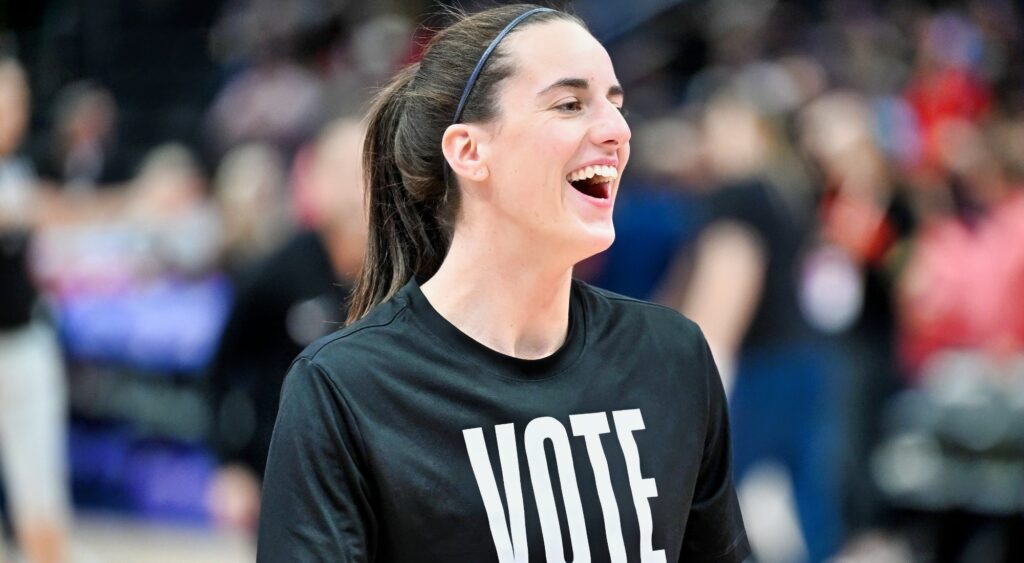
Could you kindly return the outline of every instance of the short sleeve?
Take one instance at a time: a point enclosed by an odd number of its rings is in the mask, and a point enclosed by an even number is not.
[[[301,358],[294,362],[285,379],[278,416],[271,442],[262,494],[256,561],[260,563],[295,562],[362,562],[372,560],[375,530],[370,490],[362,467],[361,442],[357,427],[335,382],[318,365],[307,359]]]
[[[709,349],[704,341],[708,396],[708,421],[701,463],[687,524],[680,559],[686,562],[730,563],[742,561],[751,554],[732,477],[732,456],[728,414],[723,386]]]

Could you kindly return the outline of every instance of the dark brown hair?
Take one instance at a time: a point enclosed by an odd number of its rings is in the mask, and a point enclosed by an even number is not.
[[[378,95],[371,107],[364,149],[364,157],[369,215],[367,248],[362,270],[354,290],[348,316],[349,324],[361,318],[373,307],[389,298],[414,276],[425,279],[436,273],[448,251],[459,206],[459,194],[454,175],[446,182],[441,140],[445,131],[452,123],[461,95],[474,68],[491,41],[516,17],[538,6],[519,4],[498,7],[463,17],[435,35],[426,46],[420,61],[402,69]],[[500,43],[484,66],[465,105],[460,122],[486,122],[497,117],[496,86],[514,70]],[[577,17],[558,11],[535,13],[519,24],[512,32],[540,22],[563,19],[583,24]]]

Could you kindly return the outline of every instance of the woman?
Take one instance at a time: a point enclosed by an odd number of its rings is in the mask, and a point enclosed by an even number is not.
[[[0,53],[0,218],[0,479],[7,494],[6,510],[16,532],[18,546],[25,559],[34,563],[60,563],[68,560],[68,533],[72,515],[65,448],[67,407],[66,385],[56,332],[46,319],[30,269],[31,245],[43,215],[42,208],[47,201],[28,160],[17,152],[31,118],[29,78],[21,63]],[[0,545],[0,561],[5,550]]]
[[[623,97],[607,53],[576,18],[557,11],[520,5],[497,8],[466,17],[433,38],[419,63],[406,68],[380,96],[372,110],[365,144],[370,216],[367,255],[346,328],[309,346],[294,362],[285,383],[264,484],[258,551],[259,561],[740,561],[749,552],[731,480],[728,426],[721,383],[699,328],[670,310],[604,292],[571,280],[573,265],[613,243],[612,204],[629,152],[629,129],[621,114]]]

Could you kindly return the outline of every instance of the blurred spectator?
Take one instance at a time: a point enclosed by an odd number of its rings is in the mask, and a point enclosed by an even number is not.
[[[9,505],[21,550],[30,563],[58,563],[66,560],[70,510],[66,466],[66,391],[60,354],[53,329],[42,319],[29,269],[29,251],[35,220],[37,183],[28,161],[15,153],[21,142],[29,116],[29,92],[27,78],[20,64],[11,58],[0,58],[0,458]]]
[[[889,524],[891,509],[870,478],[870,454],[882,438],[881,417],[885,402],[902,387],[903,379],[895,348],[896,322],[893,308],[896,279],[899,273],[901,253],[916,224],[908,203],[895,183],[877,134],[879,130],[893,131],[890,106],[883,103],[872,106],[867,99],[854,91],[840,90],[824,94],[806,106],[798,116],[800,142],[821,187],[818,209],[820,223],[816,256],[808,262],[810,283],[804,283],[800,306],[813,324],[828,333],[842,335],[843,361],[849,372],[849,382],[843,389],[847,453],[844,486],[845,513],[851,532],[879,529]]]
[[[1024,353],[1024,295],[1020,290],[1024,279],[1024,188],[1007,177],[1005,165],[999,161],[983,131],[966,121],[945,121],[941,127],[939,154],[949,174],[948,188],[952,205],[949,216],[934,218],[922,227],[902,281],[901,311],[905,358],[915,374],[933,354],[950,349],[977,350],[996,360],[1013,358]]]
[[[942,124],[938,152],[949,196],[946,216],[930,216],[917,235],[899,286],[898,308],[903,356],[915,385],[890,402],[885,414],[887,441],[877,449],[872,463],[876,480],[893,501],[912,513],[925,531],[916,551],[930,554],[938,561],[1020,561],[1024,551],[1020,533],[1024,510],[1018,492],[1024,488],[1024,326],[1024,302],[1020,289],[1024,284],[1024,193],[1018,179],[1010,177],[1008,163],[1000,162],[984,130],[959,119]]]
[[[228,0],[211,33],[211,52],[226,65],[235,65],[241,62],[259,60],[269,55],[283,56],[297,60],[306,59],[316,55],[327,44],[333,42],[342,31],[345,13],[358,9],[367,10],[373,7],[354,5],[350,2],[342,0]]]
[[[251,67],[237,76],[220,92],[209,113],[207,126],[218,154],[235,145],[247,142],[266,142],[290,154],[312,133],[323,118],[323,86],[314,74],[295,63],[285,60],[273,60]]]
[[[348,293],[361,265],[366,236],[361,168],[362,125],[348,119],[331,124],[319,137],[308,160],[296,164],[310,167],[296,174],[301,184],[296,188],[310,204],[309,230],[298,233],[256,268],[250,278],[242,281],[209,376],[214,423],[212,440],[224,464],[211,485],[209,493],[210,510],[217,522],[254,532],[259,509],[259,493],[283,378],[291,361],[309,343],[341,326],[345,317]]]
[[[219,215],[206,193],[206,180],[191,151],[181,145],[169,144],[154,148],[145,158],[138,174],[132,182],[125,219],[142,234],[150,253],[156,260],[157,271],[169,271],[194,275],[208,272],[216,267],[221,248],[222,228]]]
[[[284,162],[280,154],[268,145],[260,144],[246,144],[232,149],[221,161],[214,180],[214,195],[224,226],[224,242],[222,266],[236,279],[280,244],[290,229],[289,208],[284,188],[285,180]]]
[[[211,23],[225,0],[198,2],[111,0],[98,3],[78,0],[47,0],[40,2],[6,2],[35,87],[38,110],[34,117],[31,144],[44,178],[63,178],[64,170],[51,168],[48,162],[58,130],[59,113],[73,105],[64,103],[77,97],[64,94],[94,90],[104,91],[116,101],[114,129],[102,148],[104,165],[97,187],[128,180],[147,151],[162,143],[173,141],[199,146],[201,117],[211,98],[216,70],[207,49]]]
[[[326,100],[329,110],[335,114],[353,113],[365,99],[368,89],[387,82],[395,68],[416,58],[418,49],[429,39],[429,31],[421,27],[417,29],[410,19],[388,11],[355,25],[347,42],[334,48],[324,65],[327,72],[326,83],[327,93]]]
[[[120,180],[123,175],[118,158],[116,133],[117,119],[117,106],[110,92],[98,84],[88,81],[82,81],[68,85],[61,90],[54,105],[53,127],[47,153],[40,158],[40,173],[45,179],[58,183],[70,192],[88,192],[116,180]]]
[[[977,71],[983,52],[980,32],[974,24],[956,13],[943,13],[930,18],[925,22],[920,33],[915,73],[904,95],[916,113],[924,143],[921,164],[926,167],[940,166],[941,124],[951,120],[963,120],[974,122],[983,118],[990,110],[992,94],[990,86]]]
[[[734,449],[735,477],[742,493],[742,480],[758,462],[778,461],[790,472],[800,526],[810,561],[821,562],[836,554],[845,536],[840,504],[841,411],[837,407],[837,389],[842,373],[835,354],[799,311],[798,294],[803,255],[814,229],[810,203],[793,198],[769,179],[770,166],[779,161],[781,139],[754,106],[733,94],[723,93],[712,98],[705,109],[702,124],[703,156],[709,177],[707,203],[710,215],[693,252],[692,278],[680,308],[702,327],[730,393],[730,407]]]
[[[290,157],[321,125],[325,116],[356,113],[359,103],[365,100],[367,89],[386,82],[396,67],[414,57],[418,47],[413,41],[413,23],[401,13],[424,13],[414,1],[385,5],[324,0],[238,0],[228,4],[211,34],[211,50],[231,71],[206,116],[206,131],[217,155],[242,142],[266,142]],[[424,40],[430,33],[421,29]]]

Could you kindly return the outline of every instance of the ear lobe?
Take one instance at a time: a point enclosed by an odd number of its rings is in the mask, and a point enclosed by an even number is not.
[[[487,167],[483,162],[478,139],[480,131],[470,125],[461,123],[448,126],[442,138],[442,152],[452,170],[457,176],[475,181],[482,181],[488,177],[489,173]]]

